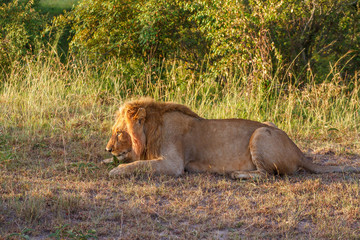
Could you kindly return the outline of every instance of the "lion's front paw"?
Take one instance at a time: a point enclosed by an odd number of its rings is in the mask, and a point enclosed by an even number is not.
[[[122,176],[126,175],[125,167],[123,167],[119,166],[115,168],[110,171],[109,174],[110,177]]]
[[[110,158],[106,159],[100,162],[103,164],[109,164],[114,162],[113,158]]]

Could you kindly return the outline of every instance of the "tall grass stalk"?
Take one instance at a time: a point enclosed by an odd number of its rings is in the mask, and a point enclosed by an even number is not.
[[[347,136],[351,135],[353,139],[359,134],[360,118],[359,95],[360,97],[358,75],[345,81],[341,76],[340,72],[336,72],[336,68],[332,68],[327,81],[317,85],[313,79],[309,79],[310,83],[298,88],[291,84],[280,83],[281,76],[276,75],[269,79],[261,79],[262,73],[250,78],[248,73],[238,71],[225,82],[218,83],[208,72],[194,73],[182,64],[176,61],[162,61],[160,70],[155,71],[134,61],[130,61],[125,64],[114,61],[100,67],[90,67],[86,62],[72,61],[66,64],[62,64],[57,57],[49,57],[39,56],[37,60],[28,59],[24,65],[14,66],[12,71],[3,80],[0,96],[0,122],[3,129],[14,128],[21,128],[30,135],[38,131],[48,130],[56,132],[60,130],[70,130],[75,124],[85,124],[96,129],[104,129],[110,126],[116,108],[126,99],[142,96],[151,96],[158,100],[174,101],[186,104],[192,108],[202,116],[209,118],[233,118],[238,117],[261,121],[272,121],[291,135],[296,136],[326,138],[335,131],[338,136]]]

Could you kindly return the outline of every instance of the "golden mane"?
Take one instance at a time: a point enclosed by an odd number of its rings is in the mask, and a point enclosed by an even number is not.
[[[124,104],[120,110],[122,116],[127,116],[127,118],[134,116],[137,112],[139,108],[144,108],[146,111],[145,125],[144,130],[145,128],[146,143],[142,143],[142,146],[132,146],[140,149],[134,149],[136,153],[143,149],[141,159],[152,159],[160,157],[159,154],[162,139],[161,138],[162,134],[163,116],[165,113],[172,112],[179,112],[184,114],[198,119],[203,119],[189,108],[183,105],[175,103],[169,102],[157,102],[150,98],[140,98],[140,99],[128,102]]]

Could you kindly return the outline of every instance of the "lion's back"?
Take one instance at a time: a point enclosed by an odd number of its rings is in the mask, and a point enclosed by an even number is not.
[[[253,165],[249,160],[250,156],[249,149],[249,142],[252,134],[258,127],[267,126],[257,122],[239,119],[212,120],[204,119],[198,119],[183,115],[179,113],[169,113],[164,115],[164,119],[162,145],[166,146],[170,144],[177,148],[181,148],[184,155],[185,164],[190,163],[205,171],[223,172],[232,171],[238,168],[240,163],[250,163],[246,168],[253,169]]]

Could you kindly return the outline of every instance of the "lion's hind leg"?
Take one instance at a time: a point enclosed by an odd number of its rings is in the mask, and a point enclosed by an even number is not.
[[[257,170],[272,174],[284,175],[285,174],[291,174],[297,171],[302,155],[301,151],[297,147],[282,130],[274,128],[263,127],[256,130],[253,134],[250,140],[249,146],[250,148],[251,158],[257,169]]]
[[[250,179],[254,180],[262,178],[266,175],[266,173],[262,171],[258,170],[254,171],[235,171],[230,173],[231,178],[234,179],[241,179],[246,180]]]

